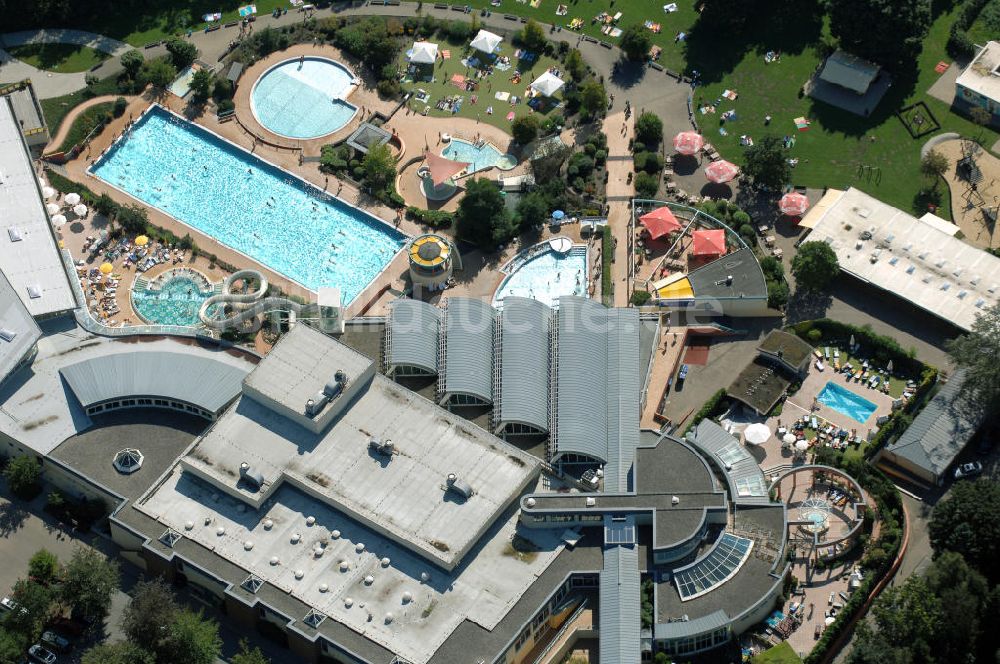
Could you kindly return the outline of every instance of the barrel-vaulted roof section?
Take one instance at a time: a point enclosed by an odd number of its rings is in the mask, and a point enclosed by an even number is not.
[[[545,304],[533,299],[512,296],[504,299],[501,321],[502,344],[499,351],[500,375],[500,392],[496,400],[499,405],[498,424],[518,423],[533,427],[543,432],[549,431],[550,331],[553,310]]]
[[[438,373],[438,357],[441,314],[441,310],[434,306],[418,300],[400,299],[393,302],[389,318],[389,345],[388,349],[390,367],[411,366],[430,373]]]
[[[445,350],[444,393],[450,395],[468,395],[492,404],[492,373],[494,346],[494,324],[497,313],[486,301],[468,298],[448,298],[445,320],[446,335]]]

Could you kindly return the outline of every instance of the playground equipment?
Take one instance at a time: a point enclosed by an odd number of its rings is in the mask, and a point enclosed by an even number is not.
[[[318,328],[325,333],[340,334],[344,331],[343,312],[339,288],[320,288],[317,303],[302,304],[285,297],[277,296],[266,297],[269,284],[266,277],[258,270],[244,269],[231,274],[222,282],[222,292],[207,298],[202,304],[198,313],[200,321],[207,327],[214,330],[223,330],[239,326],[249,321],[273,312],[286,311],[294,314],[297,319],[318,321]],[[241,280],[251,283],[256,282],[259,286],[254,292],[232,293],[233,283]],[[209,315],[209,310],[214,306],[221,312],[220,316]]]

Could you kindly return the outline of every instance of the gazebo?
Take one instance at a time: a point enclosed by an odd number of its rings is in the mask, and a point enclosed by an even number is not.
[[[538,93],[547,97],[551,97],[563,87],[565,83],[562,79],[548,71],[546,71],[533,82],[530,84],[530,88]]]
[[[502,41],[502,37],[486,30],[481,29],[470,43],[470,47],[487,54],[493,54],[499,46]]]
[[[697,256],[718,256],[722,255],[726,252],[725,231],[721,229],[714,229],[710,230],[699,230],[692,233],[692,255]]]
[[[413,64],[434,64],[438,57],[438,44],[424,41],[413,42],[413,45],[407,54],[409,62]]]
[[[681,224],[668,206],[663,206],[640,217],[640,221],[647,230],[650,238],[654,240],[669,234],[682,228]]]

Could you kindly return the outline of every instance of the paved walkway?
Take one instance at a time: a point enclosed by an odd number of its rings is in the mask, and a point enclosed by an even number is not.
[[[117,95],[103,95],[86,100],[71,110],[64,118],[58,128],[49,127],[50,131],[56,130],[55,135],[51,138],[44,151],[46,153],[54,151],[60,146],[65,139],[75,119],[87,109],[102,103],[114,102],[117,98]]]
[[[0,81],[9,82],[31,79],[38,97],[43,99],[65,95],[85,87],[86,72],[68,73],[55,73],[42,70],[17,59],[10,55],[4,48],[20,46],[33,43],[63,43],[84,46],[109,54],[116,58],[133,48],[129,45],[123,42],[90,32],[64,29],[44,29],[38,30],[17,32],[0,35]],[[102,69],[101,75],[107,75],[113,71]]]
[[[634,115],[626,120],[624,111],[607,115],[603,125],[603,130],[608,140],[607,170],[608,174],[607,194],[609,227],[615,240],[614,256],[612,268],[612,296],[614,306],[627,306],[631,292],[630,285],[630,277],[628,273],[630,244],[628,240],[630,231],[631,213],[631,199],[634,195],[634,186],[629,177],[633,169],[633,160],[629,148],[629,143],[634,134]]]

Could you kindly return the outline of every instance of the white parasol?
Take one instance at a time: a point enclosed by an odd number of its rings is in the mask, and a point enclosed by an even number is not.
[[[786,433],[783,437],[783,444],[791,445],[795,443],[797,439],[794,433]]]
[[[408,53],[409,61],[415,64],[434,64],[438,57],[438,44],[424,41],[419,42],[414,42],[412,47]]]
[[[795,449],[798,451],[806,451],[809,447],[809,443],[805,440],[800,440],[795,443]]]
[[[764,423],[755,423],[748,426],[744,432],[744,437],[747,443],[758,445],[765,443],[771,436],[771,431]]]
[[[545,96],[549,97],[553,96],[556,92],[564,86],[564,81],[547,70],[530,85],[531,89]]]
[[[42,191],[43,197],[47,199],[52,197],[56,194],[56,190],[49,186],[43,186]]]
[[[81,200],[80,195],[74,192],[70,192],[72,193],[67,194],[64,199],[66,204],[72,206],[79,204]]]
[[[49,215],[53,215],[59,212],[60,208],[56,203],[46,203],[46,210]]]
[[[502,42],[502,37],[486,30],[480,30],[470,44],[471,47],[477,50],[488,54],[492,54]]]
[[[88,214],[88,209],[86,205],[81,203],[76,205],[72,208],[74,214],[79,217],[84,217]]]
[[[67,223],[67,220],[65,216],[61,214],[55,214],[51,219],[53,225],[58,228],[61,227]]]

